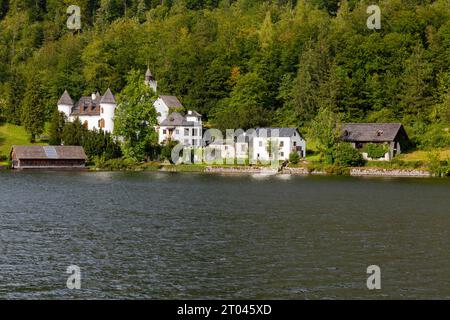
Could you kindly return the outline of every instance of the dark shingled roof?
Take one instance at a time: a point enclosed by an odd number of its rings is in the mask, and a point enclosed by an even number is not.
[[[65,90],[63,94],[58,101],[57,105],[66,105],[73,106],[74,103],[67,90]]]
[[[87,158],[83,148],[80,146],[13,146],[11,152],[15,154],[18,159],[48,159],[71,160],[86,160]]]
[[[401,130],[404,131],[403,126],[399,123],[349,123],[343,125],[342,140],[350,142],[390,142],[394,141]]]
[[[91,96],[85,96],[81,97],[77,103],[72,109],[71,115],[75,116],[84,115],[100,115],[100,105],[101,95],[96,93],[96,97],[93,101]]]
[[[266,136],[267,137],[271,137],[273,133],[274,137],[292,137],[297,130],[296,128],[256,128],[256,133],[258,137]]]
[[[186,126],[194,126],[198,123],[189,121],[188,122],[184,116],[177,112],[173,112],[159,125],[162,126],[167,127]]]
[[[100,102],[101,103],[115,104],[116,103],[115,98],[110,89],[109,87],[106,92],[103,96]]]
[[[183,106],[176,96],[167,96],[163,95],[159,97],[159,98],[163,100],[164,103],[170,108],[182,108]]]

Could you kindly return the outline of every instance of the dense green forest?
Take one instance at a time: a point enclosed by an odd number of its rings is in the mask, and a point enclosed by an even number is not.
[[[450,119],[450,0],[340,0],[52,0],[0,0],[0,121],[19,124],[31,117],[48,122],[64,89],[68,89],[74,99],[97,90],[103,92],[109,87],[118,95],[126,85],[127,76],[133,69],[144,73],[148,64],[159,83],[159,93],[177,95],[186,108],[193,109],[203,114],[208,125],[220,128],[246,128],[266,125],[295,126],[304,131],[320,109],[327,107],[341,114],[344,121],[362,122],[399,121],[404,124],[417,145],[425,147],[444,147],[449,145],[448,126]],[[82,30],[73,32],[66,27],[68,5],[81,7]],[[369,30],[365,24],[369,15],[366,11],[369,4],[378,4],[381,9],[381,30]]]

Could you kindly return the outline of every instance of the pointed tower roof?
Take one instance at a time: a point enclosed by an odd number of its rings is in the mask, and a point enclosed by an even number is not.
[[[146,75],[145,73],[145,78],[147,81],[154,80],[154,78],[150,70],[150,68],[147,68]]]
[[[116,103],[115,98],[110,89],[109,87],[103,96],[100,102],[101,103],[114,104]]]
[[[74,103],[67,90],[65,90],[63,94],[58,101],[57,105],[68,105],[73,106]]]

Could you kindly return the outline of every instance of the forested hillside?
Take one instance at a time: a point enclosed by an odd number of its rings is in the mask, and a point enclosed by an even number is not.
[[[378,1],[338,0],[40,0],[0,0],[0,116],[3,121],[19,125],[28,116],[49,119],[64,89],[68,89],[74,99],[97,90],[103,93],[109,86],[117,94],[124,88],[127,74],[134,69],[144,73],[148,64],[159,83],[159,92],[178,96],[186,108],[194,109],[203,114],[210,125],[222,128],[246,128],[265,125],[297,126],[303,131],[321,108],[328,107],[342,114],[344,121],[402,121],[418,145],[436,147],[449,145],[447,126],[450,120],[450,0],[382,0]],[[82,31],[73,32],[67,28],[67,7],[73,4],[81,8]],[[381,9],[381,30],[368,30],[366,7],[377,3]]]

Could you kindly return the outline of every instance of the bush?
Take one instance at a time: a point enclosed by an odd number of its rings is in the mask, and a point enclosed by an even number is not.
[[[94,157],[92,161],[95,168],[98,169],[111,171],[115,171],[136,170],[139,166],[139,162],[138,164],[135,160],[128,158],[118,158],[114,159],[106,160],[104,156],[100,156],[102,157]]]
[[[289,162],[293,164],[298,164],[300,160],[300,157],[298,153],[296,152],[292,152],[291,154],[290,152],[289,158]]]
[[[162,146],[160,156],[161,154],[161,160],[167,160],[171,163],[173,164],[172,158],[171,154],[174,147],[178,145],[180,143],[177,141],[168,141]]]
[[[365,162],[361,154],[349,143],[340,143],[335,146],[333,153],[334,164],[338,166],[346,167],[359,166],[364,166]]]
[[[432,152],[428,154],[428,168],[432,176],[439,177],[441,177],[450,176],[450,161],[448,160],[441,160],[439,154],[436,152]]]
[[[389,147],[387,145],[378,143],[369,143],[364,146],[363,151],[367,153],[369,158],[376,159],[383,158],[388,151],[389,151]]]

